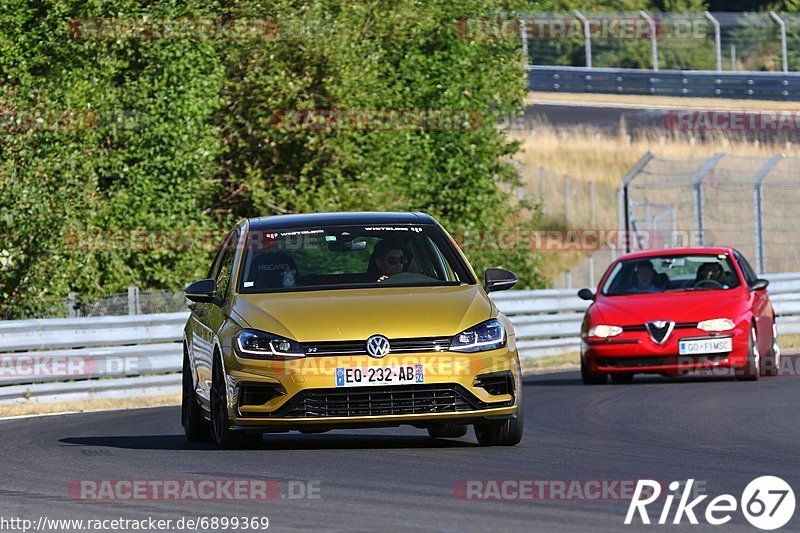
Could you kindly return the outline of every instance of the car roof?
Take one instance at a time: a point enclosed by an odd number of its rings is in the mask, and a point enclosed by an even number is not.
[[[436,225],[436,221],[431,216],[424,213],[415,212],[334,212],[328,213],[293,214],[252,218],[248,220],[251,230],[293,229],[298,228],[349,225],[376,224],[405,225]]]
[[[626,254],[620,257],[619,260],[625,260],[658,256],[671,255],[700,254],[729,254],[733,252],[733,248],[717,246],[695,246],[693,247],[683,247],[665,248],[646,250]]]

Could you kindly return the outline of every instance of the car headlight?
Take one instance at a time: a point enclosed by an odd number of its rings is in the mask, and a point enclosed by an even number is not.
[[[491,350],[499,348],[506,344],[506,334],[503,326],[497,319],[491,319],[466,330],[460,333],[453,338],[450,345],[450,350],[460,352],[477,352]]]
[[[604,325],[600,325],[592,326],[588,332],[588,336],[590,337],[607,338],[616,336],[622,333],[623,330],[622,327],[611,325]]]
[[[244,357],[255,358],[263,358],[268,359],[274,357],[305,357],[305,349],[298,342],[272,334],[256,330],[244,329],[236,334],[235,341],[235,346],[238,353]]]
[[[716,319],[706,320],[698,323],[697,328],[704,331],[709,332],[716,332],[725,331],[729,330],[734,329],[735,325],[733,321],[729,319],[725,318],[718,318]]]

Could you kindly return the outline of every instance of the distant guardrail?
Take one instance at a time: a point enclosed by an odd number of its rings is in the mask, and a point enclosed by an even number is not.
[[[672,96],[683,97],[698,97],[800,101],[800,73],[778,72],[733,72],[661,70],[657,71],[641,69],[572,67],[529,65],[528,70],[528,85],[530,91]]]
[[[118,398],[130,395],[178,393],[182,360],[182,330],[189,313],[185,312],[125,316],[7,321],[0,324],[0,404],[30,401],[77,400],[91,398]],[[492,298],[515,326],[517,342],[522,358],[533,358],[577,352],[580,346],[579,335],[583,314],[590,303],[579,299],[573,289],[492,292]],[[779,333],[800,333],[800,273],[766,275],[771,282],[769,289],[778,319]],[[14,358],[22,358],[27,363],[21,366]]]

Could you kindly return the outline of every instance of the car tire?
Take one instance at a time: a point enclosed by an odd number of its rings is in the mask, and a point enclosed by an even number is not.
[[[631,383],[633,380],[634,374],[611,374],[610,377],[612,383],[617,384],[624,384]]]
[[[598,374],[590,372],[586,367],[586,366],[582,358],[581,361],[581,375],[584,385],[597,385],[606,384],[608,379],[606,374]]]
[[[211,433],[218,447],[222,449],[240,449],[252,447],[261,441],[262,435],[231,430],[227,407],[227,393],[224,374],[219,356],[215,355],[212,367],[211,406]]]
[[[211,440],[211,430],[209,421],[206,419],[197,400],[194,389],[194,382],[186,346],[184,345],[184,351],[182,371],[182,396],[181,419],[186,439],[190,442],[198,442]]]
[[[761,373],[761,359],[757,344],[757,342],[755,326],[753,325],[750,330],[750,336],[749,340],[747,361],[742,370],[742,375],[737,377],[738,380],[745,381],[757,381]]]
[[[517,444],[521,441],[523,433],[523,414],[521,398],[520,398],[516,416],[507,420],[481,423],[474,425],[474,430],[477,441],[482,446],[513,446]]]
[[[781,352],[778,340],[777,328],[773,318],[772,333],[772,342],[761,368],[761,375],[771,377],[777,376],[779,374],[781,361]]]
[[[468,431],[468,426],[464,424],[443,423],[445,424],[440,424],[427,428],[428,433],[431,438],[457,438],[465,436]]]

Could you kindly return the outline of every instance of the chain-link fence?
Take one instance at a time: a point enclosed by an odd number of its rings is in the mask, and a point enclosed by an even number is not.
[[[618,188],[577,177],[558,173],[542,167],[527,166],[522,169],[524,187],[519,192],[519,196],[532,201],[536,208],[537,226],[540,230],[538,238],[531,240],[532,252],[540,253],[545,256],[543,276],[551,281],[554,288],[568,288],[594,285],[609,263],[616,257],[617,249],[614,245],[617,241],[618,227]]]
[[[61,300],[62,305],[54,307],[52,311],[46,316],[38,316],[34,318],[114,316],[178,312],[187,309],[188,302],[182,291],[175,291],[151,289],[143,290],[138,287],[130,286],[126,292],[122,293],[111,294],[95,300],[85,301],[79,294],[70,293],[68,298]]]
[[[733,246],[747,256],[759,273],[794,272],[800,270],[800,238],[796,229],[800,226],[800,213],[797,208],[800,197],[800,159],[781,155],[766,157],[733,156],[720,153],[706,159],[673,160],[660,158],[648,152],[622,181],[626,220],[624,225],[634,236],[630,243],[633,249],[699,244]]]
[[[780,12],[699,12],[689,13],[632,11],[628,12],[604,12],[572,11],[568,12],[545,12],[520,14],[519,25],[523,51],[530,64],[622,68],[650,68],[657,70],[776,71],[797,71],[800,67],[800,14]]]

